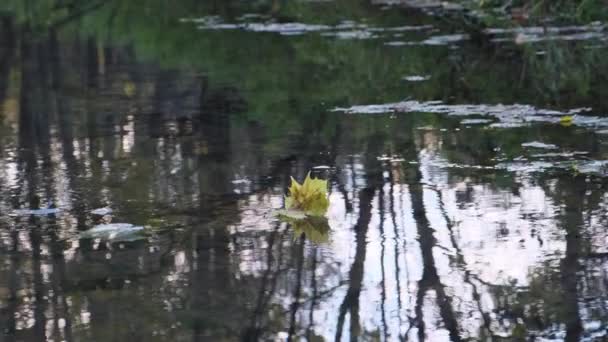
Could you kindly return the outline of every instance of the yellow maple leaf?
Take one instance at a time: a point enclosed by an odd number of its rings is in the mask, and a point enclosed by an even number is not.
[[[564,116],[562,116],[559,121],[561,125],[567,127],[572,125],[573,123],[573,117],[568,115]]]
[[[136,87],[135,83],[134,83],[130,81],[126,81],[124,84],[123,88],[124,94],[128,97],[133,97],[136,93],[137,88]]]
[[[326,212],[329,206],[329,202],[327,196],[327,181],[310,177],[310,172],[307,176],[302,184],[298,183],[292,176],[292,182],[289,191],[289,195],[285,199],[285,208],[300,210],[308,215],[315,216],[323,216]]]

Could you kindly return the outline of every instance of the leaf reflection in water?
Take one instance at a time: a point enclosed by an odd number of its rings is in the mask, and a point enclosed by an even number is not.
[[[307,239],[312,242],[318,244],[329,242],[329,234],[330,228],[327,217],[311,216],[299,219],[295,219],[285,216],[280,216],[282,220],[290,224],[294,232],[294,239],[297,239],[303,235]]]

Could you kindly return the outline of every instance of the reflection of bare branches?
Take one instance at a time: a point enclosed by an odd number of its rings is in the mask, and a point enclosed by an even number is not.
[[[456,261],[458,265],[464,272],[464,282],[470,285],[472,289],[472,297],[476,304],[477,309],[482,316],[484,328],[488,331],[491,336],[494,336],[491,327],[491,319],[488,313],[483,310],[481,303],[481,297],[476,284],[471,281],[471,273],[464,258],[464,255],[457,242],[454,230],[454,224],[448,215],[443,199],[441,190],[434,186],[427,186],[436,193],[438,200],[438,207],[444,219],[450,238],[452,246],[456,252]]]
[[[19,250],[19,238],[17,229],[12,226],[10,235],[11,237],[11,247],[8,286],[8,304],[5,310],[7,312],[5,334],[12,337],[16,330],[16,314],[18,303],[18,296],[19,284],[18,271],[20,266],[18,254]]]
[[[565,187],[565,190],[571,190],[570,195],[564,199],[566,206],[566,212],[565,217],[562,223],[566,233],[566,247],[565,256],[562,260],[560,265],[561,277],[560,281],[564,297],[564,316],[566,328],[566,332],[565,341],[570,342],[579,341],[583,330],[584,330],[579,311],[578,278],[577,274],[581,268],[579,258],[582,253],[581,234],[580,230],[585,226],[584,220],[586,189],[589,186],[579,177],[572,185],[571,181],[567,184],[573,186],[572,190]]]
[[[579,341],[584,330],[579,309],[578,274],[581,268],[580,259],[584,254],[583,249],[581,231],[585,226],[585,208],[592,208],[597,205],[598,198],[593,191],[590,197],[587,193],[591,183],[587,183],[587,177],[568,177],[559,180],[559,184],[555,187],[554,196],[556,201],[564,204],[564,215],[560,223],[566,234],[565,238],[566,244],[565,256],[560,262],[560,284],[563,295],[563,317],[566,329],[565,341]],[[543,187],[547,193],[551,193],[548,183],[542,182]],[[603,190],[599,188],[599,194],[604,194]]]
[[[397,301],[399,312],[401,311],[402,307],[401,291],[400,278],[400,272],[399,259],[400,255],[399,248],[399,242],[400,238],[399,231],[396,218],[395,203],[395,196],[396,196],[394,188],[395,183],[394,181],[392,172],[391,171],[389,180],[390,184],[390,210],[391,222],[393,226],[394,240],[394,252],[395,276],[397,291]],[[398,315],[399,319],[399,324],[402,325],[401,315]]]
[[[348,193],[344,184],[343,183],[338,181],[337,184],[338,191],[340,192],[344,200],[346,213],[351,213],[353,209],[353,206],[351,202],[348,197]],[[336,172],[336,174],[335,178],[337,179],[339,176]]]
[[[307,329],[306,335],[308,340],[311,340],[312,335],[314,327],[314,312],[317,300],[319,295],[317,287],[316,271],[317,269],[317,247],[315,246],[312,250],[312,257],[311,276],[311,280],[312,296],[310,302],[309,325]]]
[[[382,187],[381,185],[379,195],[379,206],[380,220],[379,224],[381,249],[380,263],[381,273],[381,319],[383,327],[384,336],[384,340],[387,341],[388,339],[388,328],[386,318],[385,306],[386,302],[386,281],[384,261],[385,253],[385,243],[386,241],[384,229],[384,217],[385,209],[383,185]]]
[[[375,192],[373,188],[365,188],[359,192],[359,217],[354,227],[355,233],[356,247],[355,258],[349,273],[349,287],[342,303],[339,308],[339,312],[335,340],[341,341],[342,334],[345,317],[347,312],[350,312],[350,318],[351,340],[356,341],[359,334],[359,297],[362,285],[365,258],[366,254],[366,239],[368,227],[371,220],[371,216],[372,202]]]
[[[297,254],[296,285],[294,291],[294,300],[291,306],[290,311],[290,322],[288,334],[288,341],[292,341],[294,337],[297,323],[296,320],[297,312],[300,306],[299,303],[299,299],[301,294],[302,284],[302,277],[304,261],[304,256],[305,236],[301,236],[296,247],[297,249]]]
[[[55,330],[56,332],[60,332],[59,322],[59,318],[62,317],[65,323],[64,329],[65,339],[66,342],[70,342],[73,340],[72,327],[72,318],[70,314],[70,308],[65,294],[67,286],[66,273],[66,266],[64,253],[59,239],[57,233],[56,219],[52,217],[49,223],[50,228],[49,233],[50,241],[49,243],[53,264],[51,276],[52,292],[53,293],[52,300]],[[56,308],[61,307],[62,310],[60,314]]]
[[[349,199],[348,194],[344,182],[340,182],[340,172],[333,173],[334,182],[337,186],[338,190],[341,194],[345,205],[346,213],[351,213],[353,209],[352,203]],[[342,137],[342,124],[339,120],[336,126],[336,132],[332,138],[331,149],[331,155],[333,158],[335,164],[338,164],[336,159],[339,154],[338,148],[340,145],[340,140]]]
[[[281,248],[281,242],[287,230],[278,236],[279,254],[277,262],[277,266],[273,278],[273,269],[272,265],[274,260],[273,249],[281,224],[277,222],[273,231],[268,238],[266,269],[263,275],[258,297],[254,311],[249,324],[244,333],[244,340],[250,341],[248,340],[254,341],[259,339],[262,325],[261,321],[265,313],[266,308],[275,291],[276,285],[277,275],[281,273],[281,268],[283,253],[283,248]],[[267,291],[266,287],[270,281],[270,289]]]
[[[41,261],[42,237],[40,233],[41,227],[35,223],[35,218],[30,221],[31,226],[29,235],[32,253],[32,266],[34,298],[34,318],[35,322],[33,327],[34,333],[38,340],[42,341],[45,340],[45,326],[46,320],[45,316],[46,306],[44,283],[44,281],[41,270],[42,265]]]
[[[565,341],[570,341],[572,342],[579,341],[581,334],[583,331],[583,326],[579,312],[578,293],[578,284],[577,273],[580,268],[578,257],[578,249],[581,243],[575,233],[568,231],[566,238],[566,257],[562,260],[561,267],[561,285],[564,292],[564,299],[566,327],[566,334]]]
[[[307,304],[307,303],[311,303],[311,308],[318,301],[328,298],[338,289],[349,283],[346,281],[342,281],[337,284],[337,285],[330,287],[325,290],[319,292],[315,295],[307,299],[302,300],[298,301],[300,306]],[[287,268],[286,270],[282,270],[284,271],[288,271]]]
[[[459,333],[457,320],[452,307],[451,298],[446,294],[444,285],[442,284],[438,275],[433,254],[433,247],[437,244],[425,210],[423,200],[423,187],[420,181],[422,178],[420,171],[416,169],[416,181],[409,184],[413,215],[417,228],[419,241],[423,264],[423,272],[421,280],[419,282],[415,308],[416,318],[418,325],[418,336],[421,341],[425,339],[425,326],[422,307],[425,295],[430,289],[434,290],[437,296],[436,303],[439,307],[440,315],[452,341],[461,341]]]

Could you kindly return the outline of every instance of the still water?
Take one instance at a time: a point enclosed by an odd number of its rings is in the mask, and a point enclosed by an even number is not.
[[[0,7],[0,327],[3,341],[506,341],[596,341],[606,338],[608,251],[608,120],[607,37],[604,25],[472,29],[455,15],[362,2],[295,2],[282,9],[227,3],[107,1],[77,11],[12,1]],[[330,183],[328,226],[297,229],[276,219],[272,211],[282,208],[291,175],[300,181],[309,171]]]

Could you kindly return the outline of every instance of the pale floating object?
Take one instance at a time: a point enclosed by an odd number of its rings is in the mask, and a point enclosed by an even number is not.
[[[432,36],[418,44],[425,45],[430,45],[434,46],[441,45],[448,45],[465,41],[470,39],[470,36],[467,34],[454,34],[450,35],[446,35]]]
[[[132,241],[141,239],[145,237],[141,234],[144,230],[144,227],[126,223],[113,223],[111,224],[102,224],[95,226],[89,230],[85,231],[80,234],[80,238],[87,239],[98,239],[116,241]]]
[[[521,146],[527,148],[544,149],[553,150],[558,149],[558,145],[544,143],[537,141],[531,141],[533,142],[522,143]]]
[[[566,158],[570,158],[589,154],[589,152],[585,151],[575,151],[573,152],[557,152],[539,153],[531,155],[531,157],[536,158],[559,158],[561,157]]]
[[[236,185],[241,184],[250,184],[252,183],[251,180],[247,179],[248,178],[245,178],[241,179],[236,179],[232,181],[231,182],[231,183]]]
[[[318,165],[320,166],[315,166],[311,169],[318,170],[327,170],[331,169],[331,167],[326,165]]]
[[[464,119],[466,120],[462,120],[461,123],[463,125],[481,125],[485,124],[492,123],[492,120],[488,119]]]
[[[409,42],[399,41],[389,41],[391,42],[387,42],[383,44],[387,46],[398,47],[408,45],[413,45],[413,44]]]
[[[410,82],[419,82],[426,81],[430,79],[430,76],[426,75],[409,75],[411,76],[407,76],[403,77],[403,80]]]
[[[113,213],[113,211],[112,209],[107,207],[102,207],[104,208],[98,208],[91,211],[91,214],[101,216],[109,215]]]

